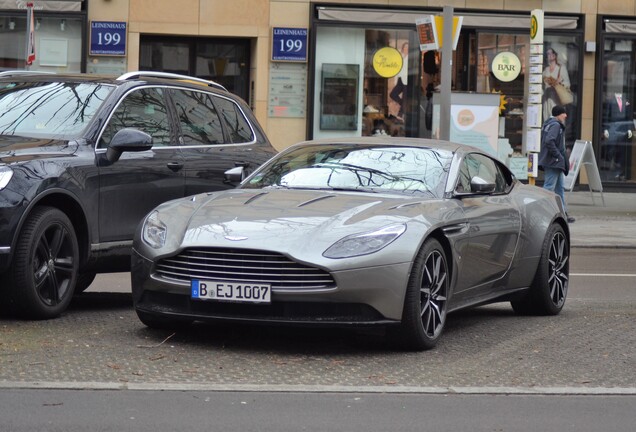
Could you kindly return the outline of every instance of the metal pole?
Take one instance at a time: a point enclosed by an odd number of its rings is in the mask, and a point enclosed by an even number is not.
[[[442,36],[443,40],[440,68],[441,82],[440,107],[440,139],[445,140],[450,140],[450,121],[451,117],[450,113],[451,103],[452,75],[453,34],[453,7],[449,6],[444,6],[443,11],[443,21],[444,23]]]

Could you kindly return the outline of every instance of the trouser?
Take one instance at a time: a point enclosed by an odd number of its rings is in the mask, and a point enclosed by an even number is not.
[[[563,208],[567,214],[567,208],[565,200],[564,191],[564,182],[565,176],[562,170],[556,168],[552,168],[544,167],[544,181],[543,188],[552,191],[561,197],[563,204]]]

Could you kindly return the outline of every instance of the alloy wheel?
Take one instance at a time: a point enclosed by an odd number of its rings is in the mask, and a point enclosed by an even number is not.
[[[422,282],[420,290],[421,310],[421,316],[424,329],[427,336],[431,338],[436,338],[443,329],[446,316],[446,307],[448,291],[448,269],[443,255],[438,250],[434,250],[426,257],[423,273]]]
[[[549,265],[549,281],[550,296],[555,306],[561,307],[565,301],[567,294],[569,278],[569,257],[566,237],[560,232],[556,232],[551,243],[548,261]]]
[[[51,224],[44,231],[37,243],[33,257],[33,277],[36,291],[42,302],[50,306],[54,306],[60,303],[65,297],[70,288],[74,271],[74,261],[73,239],[67,229],[62,224]]]

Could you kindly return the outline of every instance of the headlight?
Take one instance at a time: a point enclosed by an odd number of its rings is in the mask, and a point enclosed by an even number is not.
[[[402,224],[397,224],[384,227],[375,231],[348,236],[338,241],[328,248],[322,255],[327,258],[345,258],[370,254],[377,252],[388,245],[395,240],[406,231],[406,225]]]
[[[163,247],[165,243],[167,232],[167,226],[159,220],[159,215],[157,211],[153,211],[146,219],[142,228],[142,235],[143,241],[153,248],[157,249]]]
[[[6,166],[2,166],[4,167],[0,167],[0,190],[2,190],[7,186],[13,175],[13,170]]]

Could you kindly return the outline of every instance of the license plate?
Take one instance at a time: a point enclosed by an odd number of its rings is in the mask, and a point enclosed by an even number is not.
[[[191,285],[191,297],[194,299],[239,302],[262,303],[271,303],[271,286],[268,284],[246,283],[234,283],[215,281],[208,281],[192,280]]]

